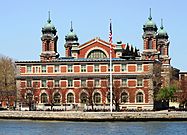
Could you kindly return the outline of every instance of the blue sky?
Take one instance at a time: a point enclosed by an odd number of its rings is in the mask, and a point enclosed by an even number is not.
[[[51,12],[51,20],[57,29],[59,37],[58,44],[58,51],[62,57],[65,55],[64,49],[65,35],[70,31],[70,22],[73,21],[74,32],[78,35],[80,44],[88,41],[95,37],[99,37],[104,40],[108,41],[109,29],[109,19],[112,18],[113,36],[113,42],[120,40],[126,43],[132,44],[142,51],[143,47],[143,43],[142,36],[143,30],[142,28],[146,21],[149,15],[149,8],[152,8],[152,17],[158,28],[160,27],[160,21],[162,17],[164,21],[164,29],[169,33],[171,65],[183,71],[187,71],[187,64],[186,60],[187,52],[187,43],[186,45],[187,31],[187,2],[184,0],[173,1],[169,0],[158,0],[154,1],[146,0],[34,0],[30,1],[22,0],[18,0],[14,1],[10,0],[1,1],[0,16],[0,24],[1,28],[0,37],[0,54],[2,54],[13,58],[17,60],[39,60],[39,56],[41,52],[41,29],[47,21],[49,9]]]

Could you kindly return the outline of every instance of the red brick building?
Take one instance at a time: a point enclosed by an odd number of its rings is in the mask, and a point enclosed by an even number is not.
[[[65,37],[65,57],[59,57],[59,53],[57,51],[57,43],[58,37],[56,29],[52,23],[50,17],[49,18],[46,25],[42,29],[42,50],[39,61],[17,61],[16,63],[18,71],[17,78],[17,84],[19,100],[20,104],[30,106],[34,105],[38,109],[46,109],[50,105],[54,109],[61,109],[66,110],[71,109],[76,106],[80,108],[95,109],[109,109],[110,98],[109,85],[109,61],[110,43],[97,37],[83,44],[79,44],[78,37],[74,32],[72,26],[69,33]],[[170,80],[169,73],[170,65],[169,48],[169,44],[167,32],[163,29],[163,23],[158,31],[155,23],[154,23],[150,14],[149,18],[145,25],[143,25],[143,52],[139,53],[137,49],[129,44],[122,43],[121,41],[113,44],[112,59],[113,96],[114,109],[117,106],[128,109],[153,109],[154,105],[154,95],[161,85],[167,85]]]
[[[180,91],[177,93],[177,98],[178,96],[177,100],[178,99],[177,101],[180,103],[180,107],[183,107],[187,109],[187,72],[180,72],[179,75],[179,79],[181,87]]]

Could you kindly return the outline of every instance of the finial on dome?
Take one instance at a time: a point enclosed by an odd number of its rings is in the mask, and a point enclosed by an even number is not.
[[[150,11],[149,18],[147,19],[152,20],[151,12],[151,8],[150,7]]]
[[[160,29],[161,29],[165,28],[163,26],[163,19],[161,17],[161,25]]]
[[[48,18],[47,22],[50,23],[51,22],[50,15],[50,11],[48,11]]]
[[[70,31],[73,32],[72,20],[71,22],[71,26]]]

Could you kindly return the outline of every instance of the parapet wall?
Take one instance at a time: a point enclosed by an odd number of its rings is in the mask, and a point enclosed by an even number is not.
[[[77,121],[75,120],[82,121],[156,121],[175,120],[186,121],[187,119],[187,112],[111,112],[113,113],[109,112],[59,112],[41,111],[0,111],[0,118],[3,119],[21,119],[40,120],[59,120],[66,121],[64,120]]]

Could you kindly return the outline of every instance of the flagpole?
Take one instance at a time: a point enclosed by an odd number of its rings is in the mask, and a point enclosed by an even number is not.
[[[112,106],[112,99],[113,101],[112,92],[112,23],[110,18],[110,32],[109,36],[110,50],[110,111],[112,112],[113,107]]]

